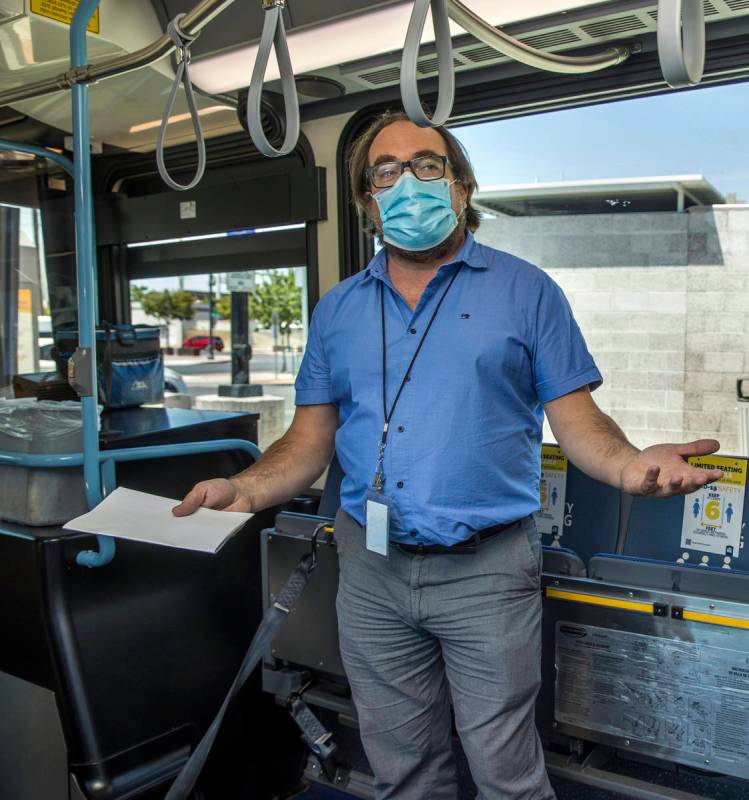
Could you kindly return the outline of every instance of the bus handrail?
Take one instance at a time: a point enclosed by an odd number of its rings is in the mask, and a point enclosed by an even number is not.
[[[518,62],[547,71],[565,74],[584,74],[615,66],[625,61],[635,52],[639,52],[639,47],[631,44],[612,45],[592,54],[580,56],[568,56],[535,48],[492,26],[468,8],[459,0],[448,0],[448,15],[452,20],[481,41]]]
[[[101,481],[107,494],[114,490],[116,483],[115,464],[124,462],[155,459],[215,452],[238,451],[245,452],[257,462],[263,453],[255,443],[242,439],[230,438],[216,440],[112,449],[98,452],[98,460],[101,472]],[[37,454],[0,452],[0,464],[31,468],[58,468],[79,467],[85,464],[84,452],[57,454]],[[93,568],[104,566],[114,558],[115,552],[114,540],[110,537],[97,535],[98,551],[88,550],[79,552],[76,557],[76,561],[79,565]]]
[[[69,89],[78,84],[87,84],[139,69],[160,60],[174,51],[176,46],[166,32],[152,43],[134,52],[102,61],[96,64],[87,64],[76,66],[56,76],[17,87],[0,93],[0,107]],[[234,0],[201,0],[187,12],[181,23],[183,31],[191,35],[195,35],[219,14],[234,2]]]
[[[99,422],[95,335],[97,316],[97,298],[93,195],[91,169],[88,84],[77,84],[72,87],[74,189],[78,346],[72,360],[76,367],[76,382],[82,387],[76,389],[81,401],[82,416],[84,485],[89,509],[94,507],[102,500],[101,481],[98,461],[99,447]],[[80,0],[72,19],[70,30],[70,58],[72,68],[83,66],[87,63],[87,26],[99,4],[99,0]]]
[[[566,74],[582,74],[600,70],[620,64],[640,49],[638,44],[613,45],[593,54],[581,56],[570,56],[539,50],[499,30],[480,17],[458,0],[415,0],[405,40],[401,65],[401,96],[406,113],[415,124],[424,127],[443,125],[451,114],[454,98],[455,77],[448,17],[487,45],[517,61],[539,69]],[[437,107],[431,119],[425,114],[417,88],[418,55],[421,36],[430,4],[435,32],[438,66],[438,96]],[[666,0],[671,3],[680,0]]]
[[[13,152],[20,152],[51,160],[66,171],[69,175],[74,176],[74,166],[72,161],[58,152],[46,148],[24,143],[19,143],[4,139],[0,139],[0,151]]]

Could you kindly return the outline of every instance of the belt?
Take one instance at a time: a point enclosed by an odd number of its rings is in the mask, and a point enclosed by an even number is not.
[[[443,545],[405,544],[395,543],[396,547],[404,552],[421,555],[432,554],[448,554],[455,555],[477,553],[479,545],[500,533],[524,521],[527,517],[519,519],[508,523],[495,524],[479,530],[466,540],[451,546]]]

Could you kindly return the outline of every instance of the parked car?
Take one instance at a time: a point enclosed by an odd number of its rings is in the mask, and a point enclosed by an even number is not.
[[[187,394],[188,392],[187,386],[182,376],[174,369],[164,366],[164,388],[165,392]]]
[[[187,338],[183,341],[182,347],[188,349],[193,349],[197,351],[200,351],[208,348],[210,339],[208,335],[200,335]],[[224,344],[222,339],[217,336],[213,336],[213,345],[214,349],[220,352],[224,349]]]

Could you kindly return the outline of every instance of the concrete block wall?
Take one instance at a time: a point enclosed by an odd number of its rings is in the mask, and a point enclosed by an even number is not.
[[[739,452],[738,417],[736,397],[736,379],[749,371],[749,206],[726,206],[690,213],[690,263],[687,273],[687,326],[684,398],[684,436],[691,439],[706,436],[719,439],[725,452]]]
[[[613,417],[637,446],[680,439],[683,426],[683,413],[686,319],[686,267],[633,267],[615,270],[611,268],[553,269],[547,270],[565,292],[590,349],[604,377],[604,383],[596,392],[596,399],[601,408]]]
[[[749,297],[749,207],[718,207],[681,214],[662,212],[657,213],[486,219],[476,235],[480,241],[518,255],[543,267],[565,291],[590,349],[604,377],[604,385],[595,393],[598,404],[618,422],[636,446],[708,436],[720,439],[723,452],[738,452],[738,429],[735,390],[736,378],[749,368],[747,313]]]

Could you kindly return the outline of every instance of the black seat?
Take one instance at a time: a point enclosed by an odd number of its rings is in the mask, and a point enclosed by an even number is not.
[[[551,501],[547,507],[552,513],[545,516],[541,514],[536,515],[536,523],[542,534],[542,542],[545,547],[544,571],[552,571],[552,564],[566,570],[557,574],[579,574],[579,565],[566,562],[566,558],[562,556],[554,560],[546,554],[552,550],[569,551],[575,554],[586,564],[594,554],[616,552],[619,531],[620,509],[620,491],[590,477],[567,461],[566,474],[566,483],[560,483],[561,491],[555,492],[553,503],[559,509],[555,515],[551,509]],[[551,515],[556,516],[556,521],[549,519]]]
[[[335,452],[333,458],[330,464],[326,480],[318,509],[318,515],[324,517],[334,518],[340,504],[340,488],[344,475],[342,468]]]
[[[742,533],[739,543],[727,539],[721,540],[720,527],[709,547],[701,546],[700,537],[690,535],[688,530],[682,535],[683,520],[692,521],[692,507],[697,499],[693,519],[698,520],[700,516],[700,503],[706,503],[701,494],[666,498],[634,497],[621,551],[623,555],[637,558],[704,567],[714,567],[724,571],[733,570],[749,572],[749,553],[743,546],[743,522],[749,518],[749,493],[745,492],[743,508],[735,510],[743,516],[738,520]],[[745,463],[748,459],[736,458]],[[689,506],[685,515],[685,503]]]

